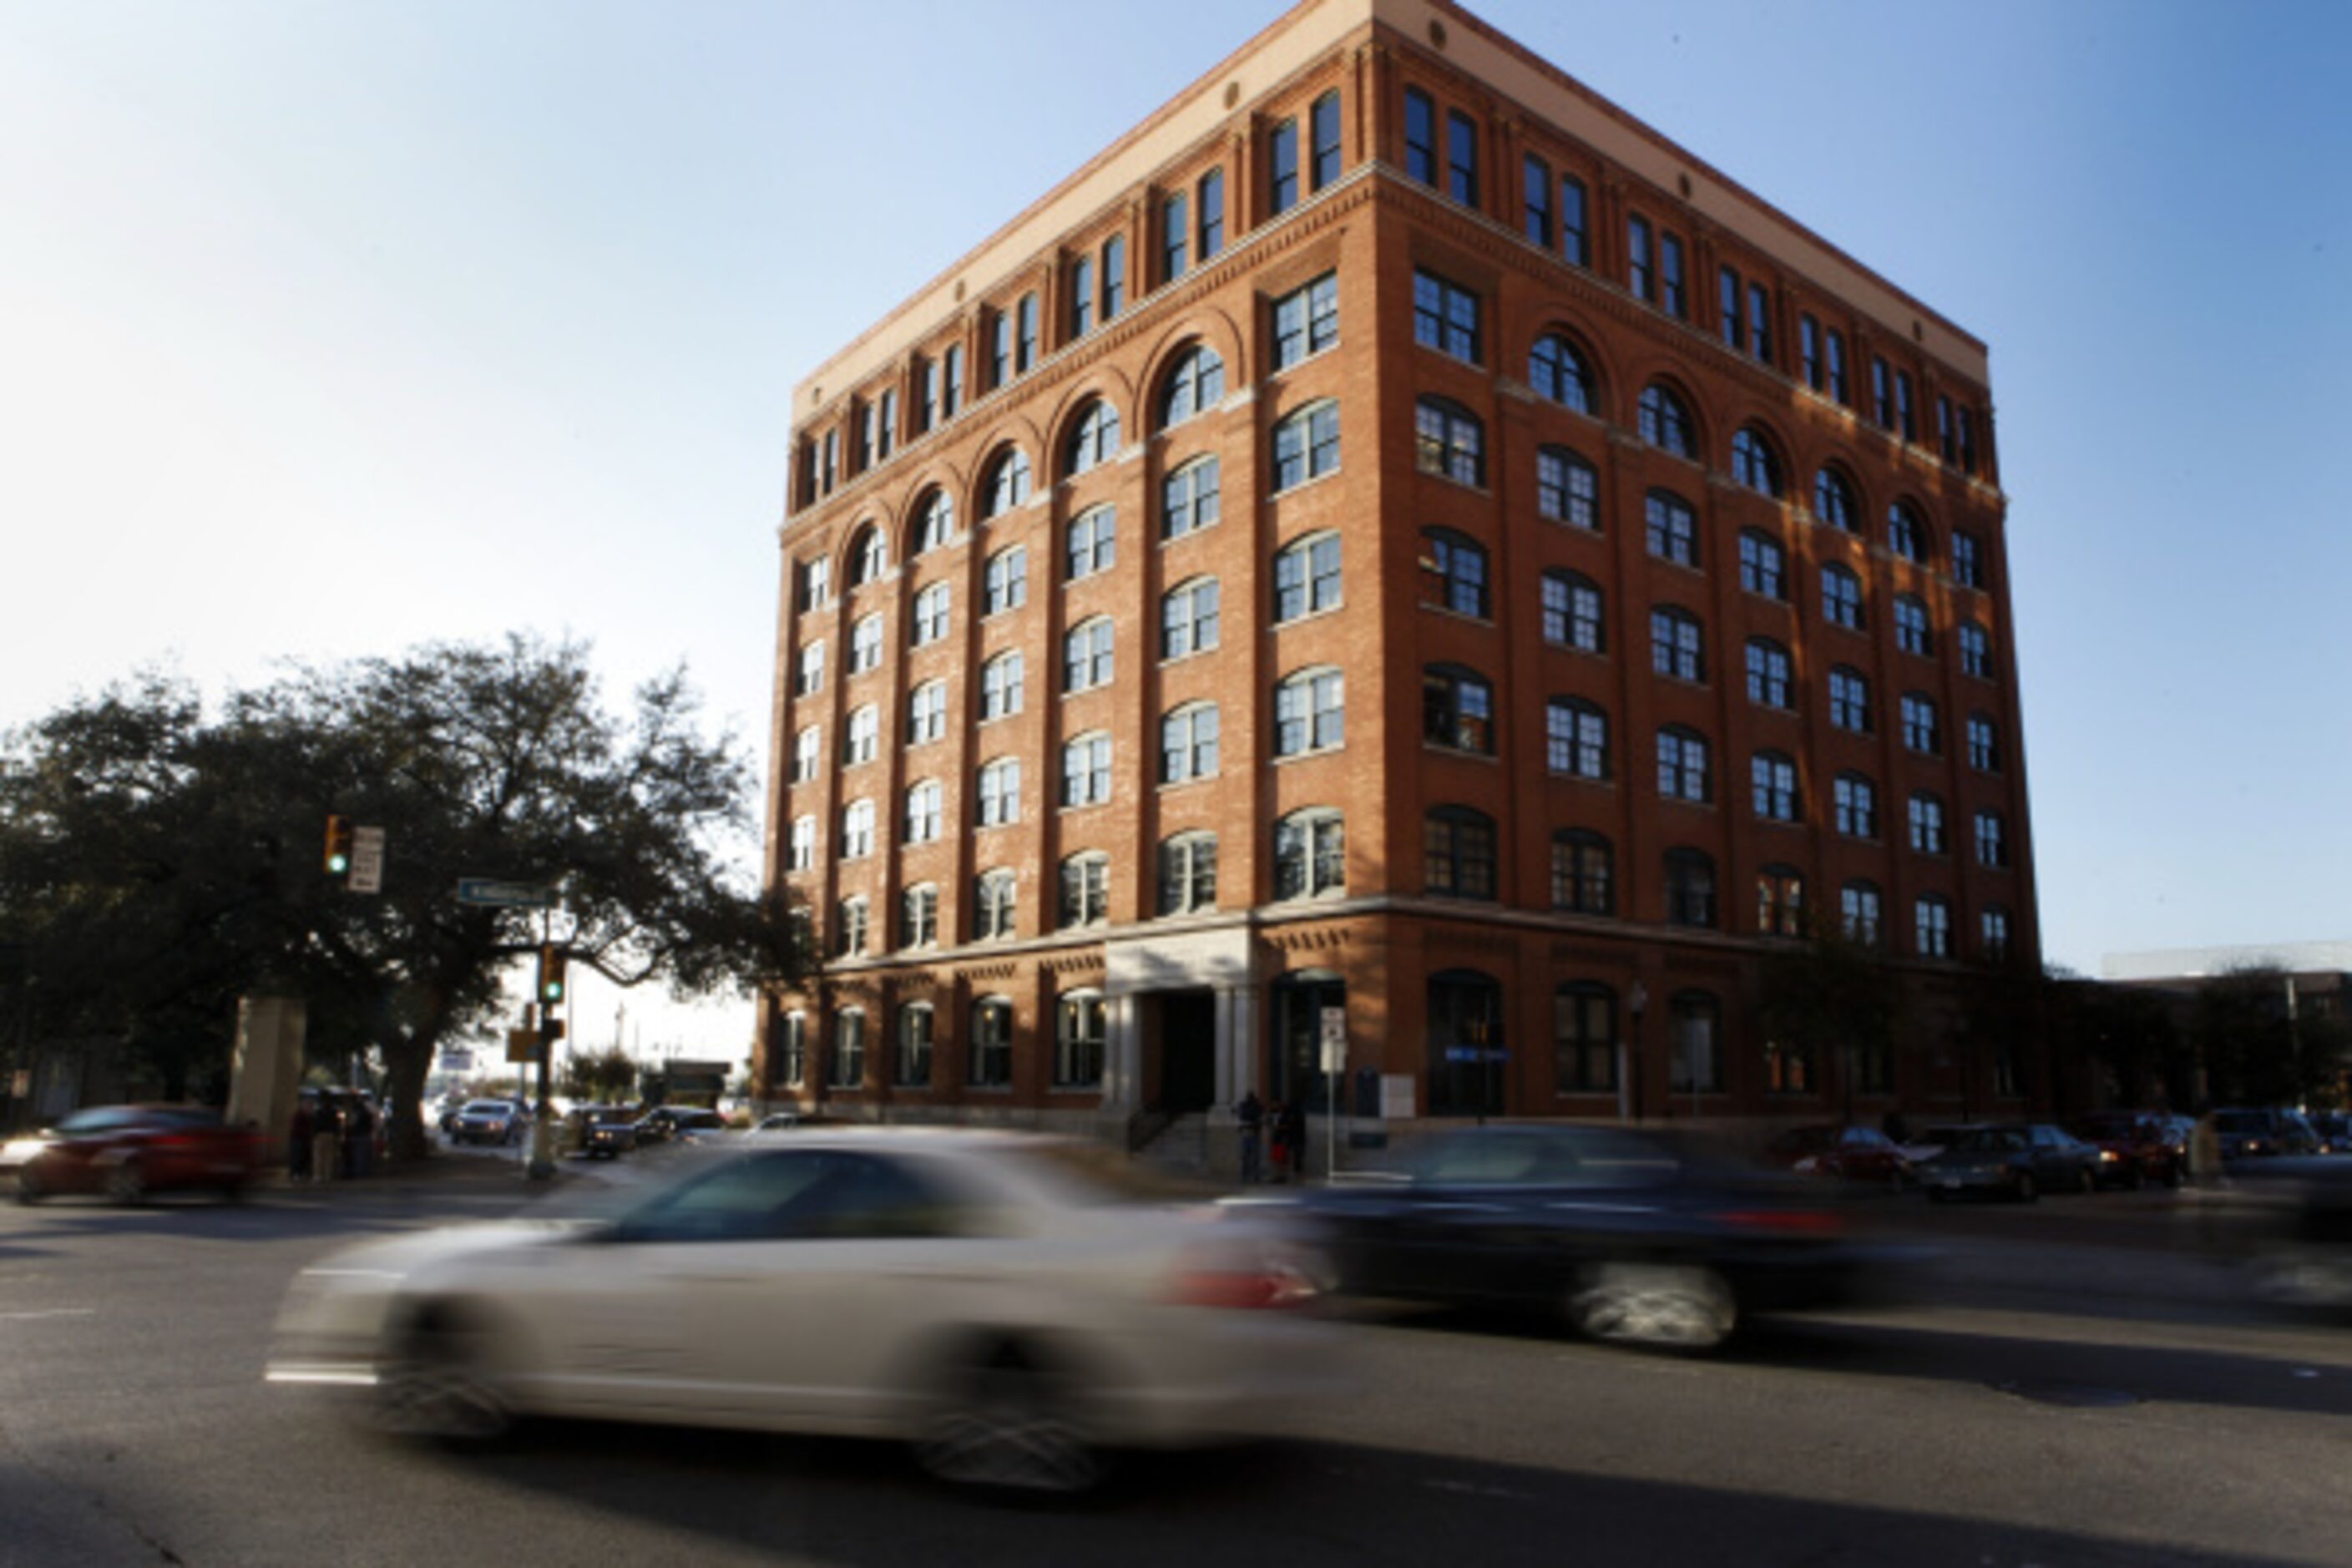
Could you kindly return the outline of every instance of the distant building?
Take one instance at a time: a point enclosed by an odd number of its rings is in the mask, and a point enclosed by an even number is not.
[[[816,985],[764,998],[758,1092],[846,1114],[1091,1122],[1324,1095],[1317,1040],[1327,1011],[1344,1019],[1348,1064],[1418,1117],[1821,1114],[2023,1100],[2021,1074],[1937,1046],[1845,1065],[1773,1047],[1750,1016],[1759,958],[1819,920],[1883,946],[1925,995],[1921,1029],[1948,1029],[1964,960],[2040,952],[1988,353],[1968,332],[1465,11],[1429,0],[1309,0],[1287,13],[824,363],[794,389],[765,874],[815,911],[829,960]]]

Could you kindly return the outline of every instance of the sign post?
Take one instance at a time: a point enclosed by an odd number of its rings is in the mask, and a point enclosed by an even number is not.
[[[1340,1079],[1346,1069],[1347,1047],[1346,1012],[1344,1006],[1326,1006],[1320,1010],[1321,1065],[1327,1079],[1327,1182],[1336,1175],[1336,1131],[1340,1110]]]

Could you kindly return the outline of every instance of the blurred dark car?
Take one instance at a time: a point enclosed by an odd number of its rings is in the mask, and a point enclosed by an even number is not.
[[[2352,1152],[2352,1114],[2341,1111],[2320,1111],[2307,1114],[2305,1119],[2320,1142],[2321,1152],[2336,1153]]]
[[[263,1168],[266,1149],[257,1131],[225,1125],[219,1111],[199,1107],[147,1104],[84,1109],[67,1116],[52,1130],[9,1142],[0,1164],[14,1169],[18,1201],[27,1203],[62,1193],[101,1193],[120,1204],[136,1204],[152,1193],[208,1189],[233,1202],[240,1198]]]
[[[646,1113],[634,1126],[638,1144],[671,1142],[698,1142],[725,1131],[725,1120],[713,1109],[662,1105]]]
[[[2177,1121],[2151,1111],[2109,1110],[2083,1115],[2066,1124],[2066,1131],[2100,1150],[2099,1181],[2101,1184],[2137,1189],[2149,1184],[2178,1187],[2186,1167],[2186,1130]]]
[[[585,1157],[613,1159],[635,1148],[637,1114],[634,1108],[610,1105],[587,1105],[574,1108],[567,1116],[567,1142]]]
[[[2044,1191],[2094,1191],[2099,1181],[2100,1150],[2050,1123],[1985,1124],[1952,1130],[1940,1152],[1916,1165],[1919,1183],[1933,1200],[1981,1192],[1997,1194],[2031,1203]]]
[[[1790,1178],[1738,1163],[1698,1146],[1605,1127],[1501,1125],[1445,1134],[1423,1148],[1402,1175],[1305,1191],[1297,1201],[1318,1226],[1339,1290],[1369,1296],[1541,1308],[1601,1342],[1689,1351],[1717,1347],[1751,1313],[1828,1303],[1852,1294],[1870,1259],[1824,1196]]]
[[[478,1100],[467,1102],[457,1114],[450,1129],[450,1138],[457,1143],[515,1145],[530,1134],[530,1113],[522,1102],[507,1100]]]
[[[2223,1160],[2311,1154],[2319,1152],[2320,1139],[2297,1112],[2283,1110],[2225,1107],[2210,1113]]]
[[[1773,1140],[1766,1148],[1767,1163],[1799,1174],[1895,1188],[1909,1185],[1913,1180],[1912,1163],[1891,1139],[1879,1129],[1862,1124],[1792,1128]]]

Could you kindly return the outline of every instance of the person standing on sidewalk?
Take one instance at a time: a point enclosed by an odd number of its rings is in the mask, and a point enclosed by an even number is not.
[[[302,1184],[310,1179],[314,1129],[312,1106],[310,1100],[299,1095],[289,1123],[287,1149],[288,1174],[289,1184]]]
[[[1287,1162],[1297,1179],[1302,1182],[1306,1179],[1307,1150],[1306,1120],[1303,1104],[1295,1098],[1281,1110],[1276,1121],[1276,1135],[1286,1152]]]
[[[1235,1109],[1240,1153],[1240,1180],[1244,1184],[1258,1184],[1264,1180],[1261,1148],[1265,1109],[1253,1089],[1247,1091]]]
[[[322,1091],[317,1098],[313,1116],[310,1163],[314,1184],[325,1184],[335,1179],[341,1158],[341,1115],[331,1096]]]

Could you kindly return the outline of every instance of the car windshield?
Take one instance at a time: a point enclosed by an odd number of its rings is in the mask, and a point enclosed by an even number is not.
[[[2007,1129],[1977,1129],[1959,1131],[1949,1143],[1950,1150],[1964,1153],[1991,1153],[2018,1152],[2026,1148],[2027,1141],[2024,1132]]]
[[[2235,1133],[2260,1133],[2269,1131],[2268,1118],[2263,1113],[2252,1111],[2225,1111],[2214,1113],[2213,1121],[2217,1131]]]
[[[469,1102],[464,1109],[464,1115],[502,1115],[509,1113],[510,1108],[507,1102],[488,1100]]]

